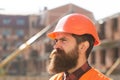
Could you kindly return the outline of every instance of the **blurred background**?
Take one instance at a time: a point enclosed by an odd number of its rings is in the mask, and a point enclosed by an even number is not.
[[[85,15],[89,17],[95,24],[101,41],[101,45],[94,47],[94,48],[89,58],[89,63],[107,76],[108,76],[114,80],[120,80],[120,4],[119,6],[120,1],[118,0],[117,1],[113,0],[109,1],[110,0],[99,0],[101,1],[93,0],[86,1],[84,0],[49,0],[51,1],[45,0],[0,0],[0,80],[48,80],[51,75],[49,75],[46,69],[47,67],[47,63],[48,57],[52,49],[53,41],[52,41],[45,35],[49,32],[53,30],[57,22],[61,17],[71,13],[80,13]]]

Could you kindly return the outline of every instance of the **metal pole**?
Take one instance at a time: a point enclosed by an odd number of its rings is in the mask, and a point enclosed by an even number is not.
[[[120,58],[118,58],[114,64],[112,66],[106,73],[107,76],[109,76],[120,63]]]
[[[23,44],[17,49],[12,53],[10,54],[12,55],[10,55],[3,60],[0,64],[0,68],[3,68],[6,64],[12,60],[18,55],[20,54],[20,52],[24,51],[26,49],[34,42],[47,31],[48,31],[48,30],[50,26],[48,26],[46,27],[35,35]]]

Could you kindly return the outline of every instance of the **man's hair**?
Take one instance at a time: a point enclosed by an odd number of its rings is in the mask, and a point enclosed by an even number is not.
[[[81,42],[88,41],[90,46],[89,47],[86,52],[86,58],[88,58],[91,51],[94,45],[95,40],[92,35],[88,34],[80,35],[72,34],[72,35],[76,40],[77,44],[80,44]]]

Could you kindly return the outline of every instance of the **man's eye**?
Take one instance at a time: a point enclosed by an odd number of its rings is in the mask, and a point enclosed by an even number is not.
[[[54,41],[56,44],[59,40],[61,42],[68,41],[64,38],[60,38],[62,39],[55,39]]]
[[[55,43],[59,41],[57,40],[56,38],[54,41]]]
[[[66,41],[66,39],[64,38],[62,38],[61,41]]]

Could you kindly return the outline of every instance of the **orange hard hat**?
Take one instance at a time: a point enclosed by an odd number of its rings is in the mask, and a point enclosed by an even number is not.
[[[101,42],[100,41],[96,30],[95,25],[89,18],[81,14],[75,13],[67,15],[60,19],[56,26],[55,30],[53,32],[49,33],[48,32],[48,37],[52,38],[53,40],[56,36],[56,33],[61,32],[63,32],[75,34],[79,35],[88,34],[92,35],[94,37],[95,41],[94,45],[96,46],[97,45]]]

